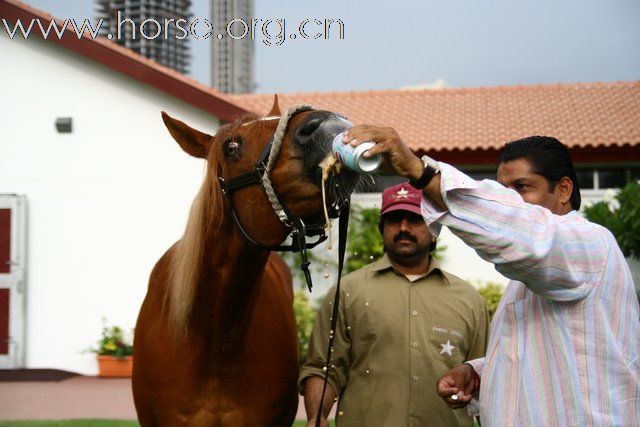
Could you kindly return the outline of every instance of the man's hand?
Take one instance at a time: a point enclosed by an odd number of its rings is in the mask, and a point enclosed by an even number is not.
[[[345,132],[343,142],[351,145],[356,146],[363,142],[368,141],[374,142],[375,146],[366,151],[363,155],[366,157],[382,154],[389,162],[391,166],[397,174],[408,178],[413,181],[417,181],[422,175],[424,171],[424,164],[409,148],[400,138],[398,134],[393,128],[364,125],[360,125],[352,128]],[[443,198],[440,192],[440,187],[441,177],[438,173],[423,190],[426,195],[438,205],[440,209],[445,210],[446,206]]]
[[[424,166],[421,160],[413,154],[407,145],[401,140],[399,135],[393,128],[364,125],[360,125],[352,128],[345,132],[343,142],[356,146],[363,142],[368,141],[376,143],[376,145],[363,154],[368,157],[380,154],[386,157],[397,174],[416,180],[422,175]]]
[[[479,387],[479,377],[470,364],[464,364],[450,370],[437,381],[437,394],[442,397],[449,406],[454,409],[466,406],[471,401],[472,395]],[[458,398],[451,398],[455,395]]]

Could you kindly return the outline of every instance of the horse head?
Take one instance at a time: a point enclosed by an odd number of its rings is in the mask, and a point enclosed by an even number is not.
[[[271,112],[264,118],[250,116],[223,126],[212,136],[192,128],[180,121],[172,118],[163,112],[163,118],[168,130],[184,151],[193,156],[206,159],[208,163],[206,183],[214,193],[225,190],[224,185],[239,177],[245,178],[263,161],[272,165],[266,173],[277,199],[287,212],[311,228],[324,226],[322,186],[327,190],[326,205],[333,205],[347,198],[356,187],[360,178],[358,174],[347,169],[334,169],[328,180],[323,182],[323,171],[320,164],[331,155],[331,147],[334,137],[352,126],[346,118],[330,111],[305,109],[291,116],[284,128],[276,97]],[[281,243],[290,231],[277,214],[264,188],[253,182],[242,187],[234,185],[226,194],[239,224],[251,238],[266,247],[272,247]],[[212,220],[216,217],[220,222],[229,211],[224,209],[217,215],[213,212],[209,216]],[[267,149],[270,143],[280,143],[277,151]],[[285,130],[280,135],[276,135],[279,124]],[[218,198],[209,204],[220,205]],[[332,217],[338,216],[335,210],[330,210]]]

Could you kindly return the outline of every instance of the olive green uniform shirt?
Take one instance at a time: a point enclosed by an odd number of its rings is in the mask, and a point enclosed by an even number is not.
[[[342,278],[340,307],[329,379],[329,384],[339,398],[336,420],[339,426],[470,426],[474,423],[465,408],[452,411],[436,393],[436,382],[448,370],[469,360],[484,356],[488,335],[489,318],[483,299],[472,286],[458,278],[439,269],[437,263],[432,258],[428,274],[412,282],[394,269],[386,255],[380,260]],[[330,290],[318,312],[309,345],[307,361],[302,367],[299,382],[302,393],[305,378],[313,375],[322,376],[325,364],[335,287]]]

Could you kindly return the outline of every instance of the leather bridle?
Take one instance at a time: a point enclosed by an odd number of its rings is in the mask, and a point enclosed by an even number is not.
[[[313,248],[327,239],[324,221],[308,226],[288,208],[271,184],[270,177],[271,170],[279,153],[280,146],[283,142],[286,129],[289,119],[299,112],[314,110],[310,105],[298,105],[290,109],[286,114],[281,117],[276,130],[271,140],[267,143],[250,171],[227,180],[221,177],[218,178],[222,191],[226,197],[230,213],[240,233],[248,242],[257,247],[271,251],[300,252],[301,256],[301,267],[310,291],[312,287],[312,282],[307,254],[307,250]],[[285,245],[265,245],[256,240],[246,231],[238,217],[232,198],[234,192],[244,188],[258,184],[262,185],[271,203],[273,209],[280,220],[289,230],[286,236],[291,236],[291,244]],[[349,199],[345,199],[334,193],[334,203],[329,207],[330,217],[337,217],[342,209],[349,207]],[[318,237],[314,242],[307,242],[307,237]]]

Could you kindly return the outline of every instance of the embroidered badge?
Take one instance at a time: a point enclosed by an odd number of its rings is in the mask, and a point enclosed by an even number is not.
[[[396,199],[408,199],[408,195],[409,193],[403,186],[401,189],[396,192]]]
[[[453,347],[448,339],[446,344],[440,344],[442,348],[439,354],[443,354],[446,353],[450,356],[452,356],[452,350],[456,348],[455,347],[454,345]]]
[[[460,338],[464,338],[462,333],[460,331],[453,329],[451,329],[450,332],[451,334],[456,336]]]

